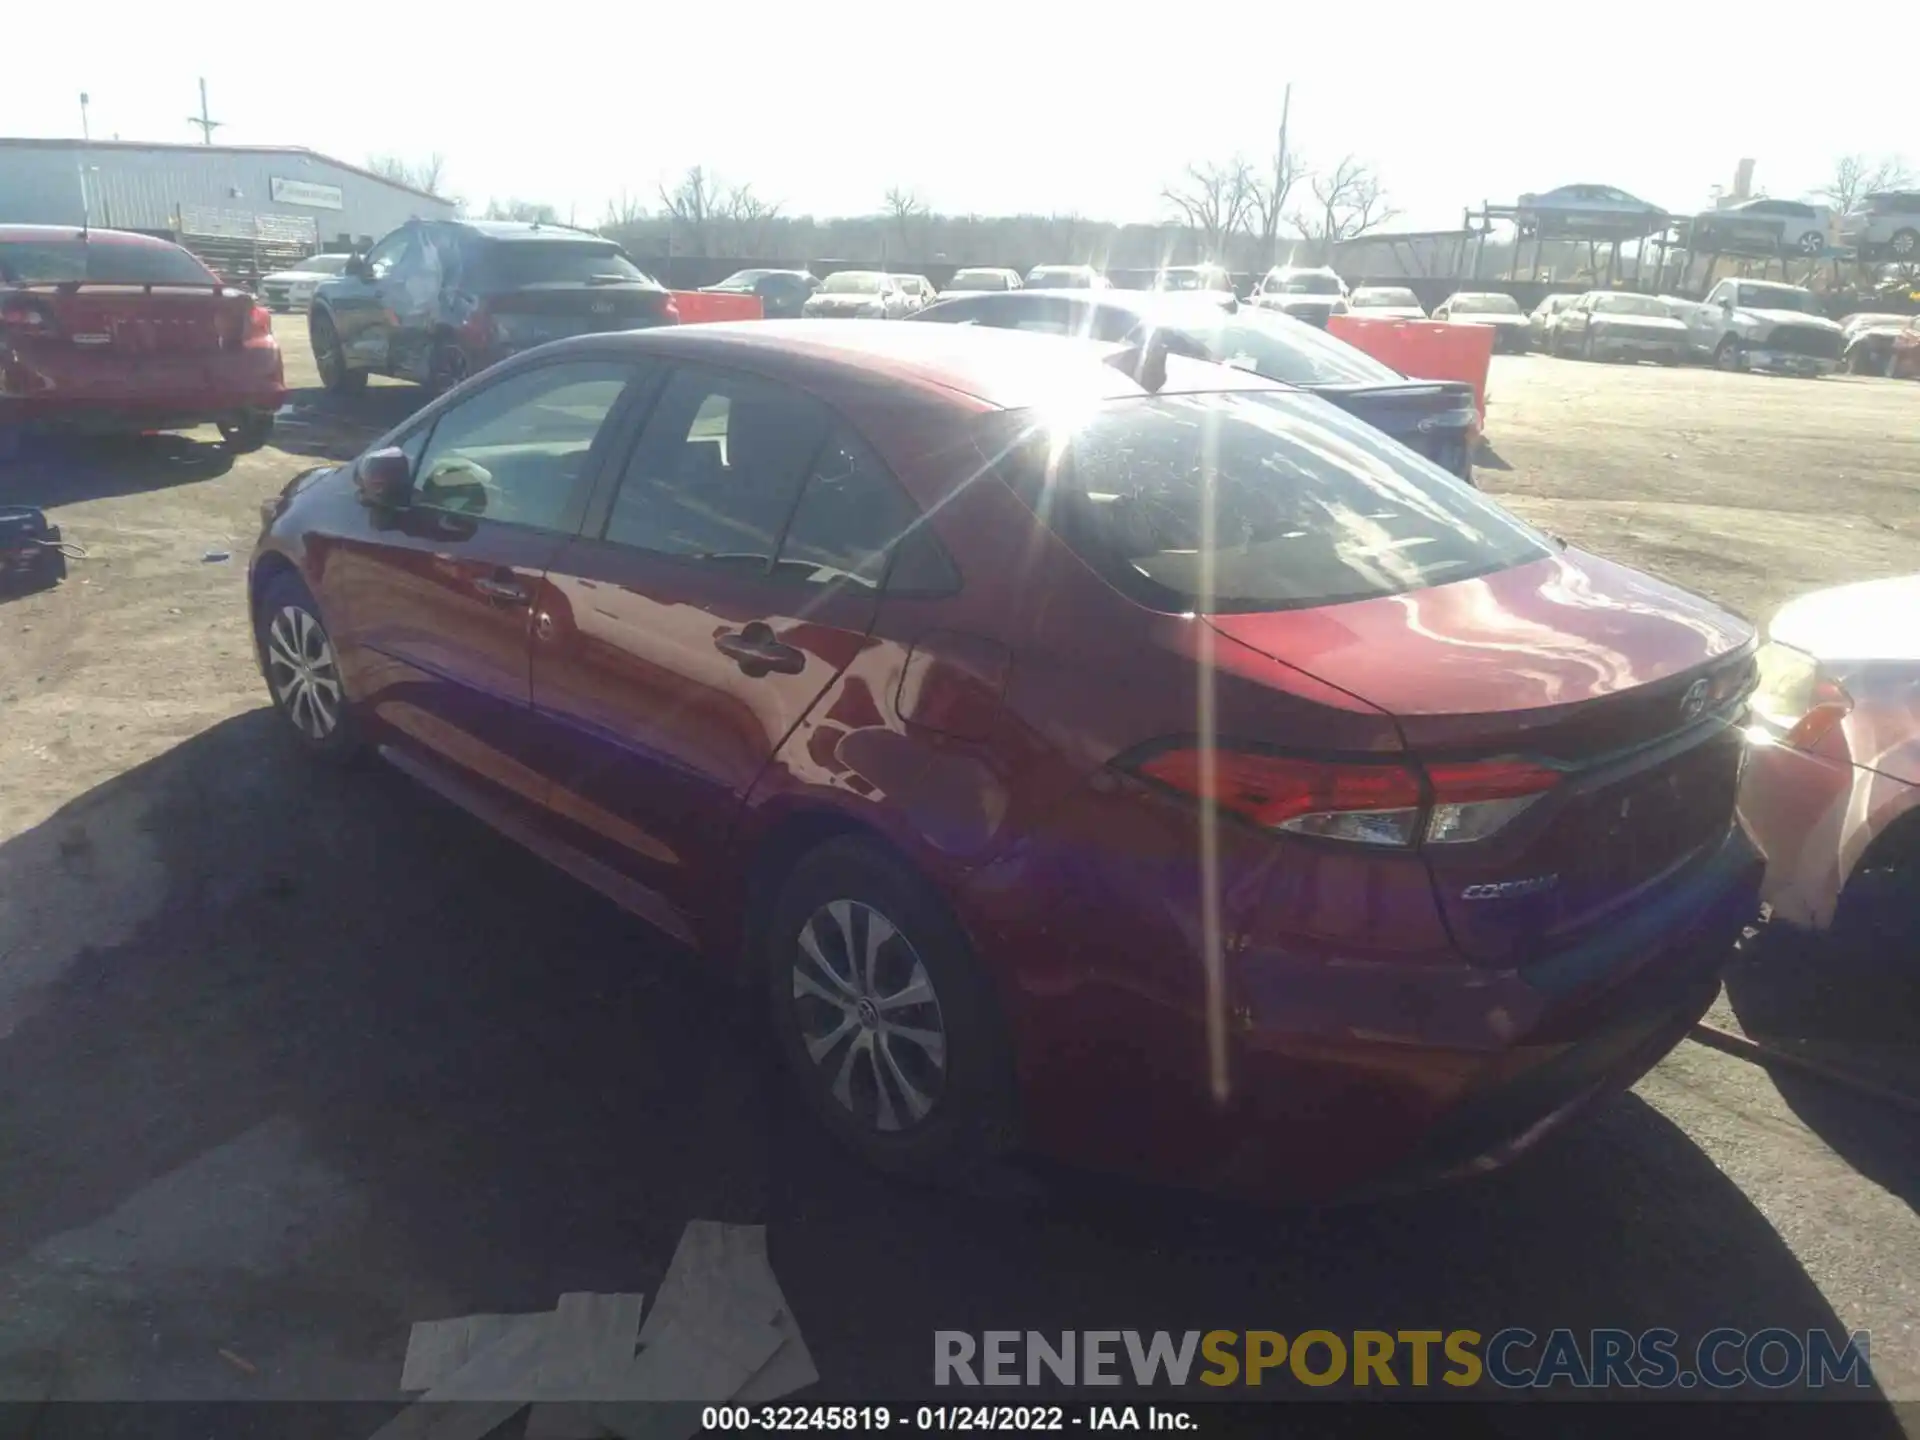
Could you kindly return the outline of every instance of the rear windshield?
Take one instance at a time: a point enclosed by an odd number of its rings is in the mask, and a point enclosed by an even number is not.
[[[876,272],[842,271],[828,276],[820,287],[820,292],[827,294],[868,294],[877,293],[881,290],[884,277]]]
[[[1026,283],[1029,288],[1091,288],[1092,273],[1078,268],[1037,269],[1029,274]]]
[[[1248,308],[1215,321],[1188,321],[1179,327],[1204,345],[1212,359],[1273,379],[1296,385],[1351,387],[1402,384],[1405,377],[1373,357],[1322,330],[1289,317]]]
[[[487,244],[482,252],[484,271],[489,283],[503,287],[553,283],[587,284],[597,281],[608,283],[647,281],[648,277],[614,246],[589,243],[528,241]]]
[[[106,242],[92,243],[76,239],[0,243],[0,279],[20,283],[180,284],[202,286],[215,283],[215,277],[195,258],[179,248]]]
[[[1550,554],[1541,537],[1467,485],[1324,401],[1298,393],[1165,395],[1112,402],[1074,429],[1051,428],[1031,412],[993,418],[1013,431],[991,437],[1002,475],[1069,546],[1120,589],[1142,603],[1167,612],[1221,613],[1289,609],[1394,595],[1504,570]]]
[[[1649,317],[1672,318],[1672,312],[1666,304],[1655,298],[1630,294],[1611,293],[1596,296],[1594,304],[1596,311]]]
[[[948,289],[962,289],[980,291],[1003,291],[1009,289],[1008,277],[1001,271],[989,269],[977,270],[964,269],[955,273],[949,283]]]
[[[1341,282],[1336,276],[1325,274],[1298,274],[1287,276],[1270,276],[1265,287],[1270,292],[1278,291],[1282,293],[1339,296],[1342,290]]]
[[[1375,307],[1413,307],[1419,304],[1416,294],[1409,289],[1390,288],[1361,290],[1352,297],[1352,303],[1356,308]]]
[[[1516,300],[1509,295],[1497,293],[1467,293],[1454,296],[1450,306],[1455,313],[1479,313],[1516,315],[1522,313]]]
[[[773,274],[764,270],[744,270],[734,273],[712,287],[716,290],[736,290],[743,291],[752,290],[758,281]]]

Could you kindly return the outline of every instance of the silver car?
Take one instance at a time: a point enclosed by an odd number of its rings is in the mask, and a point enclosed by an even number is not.
[[[836,272],[827,276],[802,308],[802,316],[808,318],[900,318],[915,308],[899,278],[882,272],[853,270]]]
[[[1588,360],[1653,360],[1665,364],[1681,364],[1688,358],[1689,328],[1665,303],[1654,297],[1631,292],[1592,291],[1578,297],[1555,317],[1548,333],[1548,346],[1553,354],[1572,354]]]

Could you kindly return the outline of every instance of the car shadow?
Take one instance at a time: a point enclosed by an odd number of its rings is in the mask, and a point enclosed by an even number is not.
[[[1744,941],[1724,977],[1726,999],[1746,1037],[1920,1102],[1920,968],[1913,964],[1916,943],[1854,945],[1770,923]],[[1770,1072],[1782,1098],[1798,1117],[1855,1168],[1920,1211],[1920,1148],[1914,1144],[1916,1113],[1889,1103],[1865,1102],[1832,1082],[1782,1066]]]
[[[1513,466],[1505,460],[1483,436],[1479,440],[1472,462],[1476,467],[1511,473]]]
[[[276,419],[274,445],[284,452],[324,460],[352,459],[382,434],[403,422],[433,398],[424,388],[408,385],[371,385],[355,396],[338,396],[320,386],[292,390]]]
[[[8,502],[33,505],[45,509],[216,478],[232,469],[236,457],[220,442],[171,432],[120,436],[30,436],[26,450],[6,471],[4,497]]]
[[[921,1191],[850,1162],[803,1115],[742,1002],[646,927],[382,767],[327,771],[294,754],[269,710],[234,717],[86,794],[0,847],[0,1084],[8,1164],[0,1172],[0,1395],[392,1398],[410,1323],[431,1317],[547,1309],[567,1290],[653,1292],[689,1219],[767,1224],[773,1264],[824,1378],[816,1395],[927,1397],[935,1329],[1443,1328],[1671,1327],[1690,1337],[1717,1325],[1845,1329],[1768,1221],[1681,1131],[1637,1099],[1613,1105],[1514,1172],[1471,1186],[1342,1212],[1265,1212],[1037,1167],[1006,1196]],[[1894,1434],[1884,1404],[1835,1412],[1834,1434]]]

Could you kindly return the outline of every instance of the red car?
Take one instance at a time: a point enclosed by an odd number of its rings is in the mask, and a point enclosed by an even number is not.
[[[267,506],[249,583],[263,673],[293,736],[325,757],[368,747],[679,938],[760,992],[796,1082],[823,1123],[877,1165],[941,1174],[1014,1143],[1087,1164],[1269,1195],[1351,1193],[1495,1164],[1653,1064],[1707,1007],[1732,938],[1755,911],[1760,863],[1734,813],[1755,642],[1749,626],[1696,597],[1538,534],[1439,468],[1318,398],[1231,368],[1110,345],[981,327],[772,321],[579,338],[520,355],[457,388],[349,465],[306,472]]]
[[[0,224],[0,454],[16,446],[22,433],[33,430],[132,431],[184,429],[213,422],[234,452],[254,451],[267,443],[286,392],[282,356],[272,333],[270,313],[248,293],[228,287],[194,256],[170,242],[130,232]]]

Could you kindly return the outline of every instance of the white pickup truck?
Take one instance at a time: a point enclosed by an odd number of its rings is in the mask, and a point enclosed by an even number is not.
[[[1711,360],[1718,368],[1730,370],[1766,370],[1806,376],[1829,375],[1839,368],[1844,347],[1842,328],[1822,313],[1818,298],[1805,288],[1775,283],[1726,278],[1717,284],[1703,303],[1692,305],[1686,315],[1689,349],[1695,358]]]

